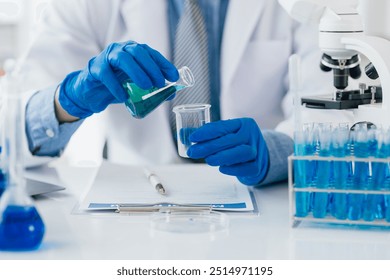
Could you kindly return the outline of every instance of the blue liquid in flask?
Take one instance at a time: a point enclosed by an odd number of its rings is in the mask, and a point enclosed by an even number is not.
[[[6,188],[6,176],[2,170],[0,168],[0,198],[1,196],[5,190]]]
[[[42,242],[45,230],[44,224],[39,214],[34,206],[30,206],[8,205],[2,214],[0,225],[0,250],[16,251],[31,250],[37,249]]]

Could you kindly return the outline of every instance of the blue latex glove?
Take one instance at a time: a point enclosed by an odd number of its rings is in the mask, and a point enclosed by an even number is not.
[[[128,95],[120,83],[129,78],[138,86],[143,89],[148,89],[154,86],[161,87],[165,85],[165,80],[172,81],[176,81],[179,77],[177,69],[165,58],[157,51],[144,44],[138,44],[132,41],[120,43],[114,43],[110,45],[101,53],[90,60],[87,67],[82,70],[71,73],[65,78],[60,87],[59,101],[61,105],[70,115],[81,118],[85,118],[95,113],[102,111],[111,103],[121,103],[127,101]]]
[[[249,185],[254,185],[260,183],[265,177],[268,171],[269,165],[269,156],[267,147],[257,123],[252,118],[240,118],[235,119],[208,123],[194,131],[190,136],[190,142],[197,142],[189,148],[187,152],[188,156],[195,159],[204,158],[207,164],[214,166],[219,166],[220,172],[229,175],[237,176],[238,180],[244,184]]]

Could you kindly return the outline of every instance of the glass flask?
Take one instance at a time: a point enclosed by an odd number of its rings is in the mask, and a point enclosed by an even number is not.
[[[32,200],[27,194],[25,188],[26,182],[23,175],[24,170],[23,157],[22,140],[24,136],[22,123],[23,117],[21,104],[21,96],[16,88],[18,84],[12,73],[5,76],[6,82],[2,81],[2,95],[5,100],[6,107],[2,113],[3,125],[1,129],[4,136],[1,144],[2,148],[4,167],[3,171],[6,176],[6,188],[0,199],[0,250],[15,251],[23,251],[35,249],[39,247],[43,239],[45,231],[45,226]]]
[[[4,116],[3,112],[5,107],[4,102],[4,97],[3,99],[0,91],[0,197],[1,197],[6,187],[6,180],[3,156],[4,155],[2,146],[3,140],[3,129],[2,129],[4,126]],[[0,90],[1,92],[1,88]]]
[[[174,94],[179,91],[185,88],[190,87],[194,85],[194,78],[191,70],[185,66],[179,69],[179,79],[175,82],[170,82],[166,81],[165,87],[159,88],[153,87],[149,89],[145,90],[140,88],[131,81],[129,79],[125,80],[122,84],[129,96],[128,100],[125,103],[126,106],[131,113],[133,117],[140,119],[145,117],[155,109],[162,103]]]

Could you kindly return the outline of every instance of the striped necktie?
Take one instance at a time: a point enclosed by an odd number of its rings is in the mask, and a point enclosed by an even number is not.
[[[198,4],[197,0],[186,0],[185,3],[184,11],[178,23],[175,40],[173,57],[174,63],[177,68],[181,68],[183,66],[188,66],[191,70],[194,76],[195,84],[193,87],[185,89],[185,92],[177,94],[175,98],[171,102],[171,108],[177,105],[185,104],[206,103],[210,104],[210,90],[208,56],[208,41],[205,23],[202,13]],[[174,113],[171,113],[171,121],[172,127],[175,132],[175,118]]]

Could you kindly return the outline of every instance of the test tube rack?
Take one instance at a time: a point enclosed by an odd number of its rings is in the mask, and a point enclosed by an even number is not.
[[[302,156],[290,155],[288,159],[288,177],[291,226],[296,227],[304,222],[317,223],[327,223],[331,225],[341,224],[346,225],[369,227],[390,227],[390,158],[378,158],[374,157],[358,158],[353,156],[341,157]],[[342,186],[336,183],[341,181],[335,178],[341,174],[334,170],[343,164],[350,170],[342,181]],[[316,184],[316,177],[320,172],[322,176],[329,176],[329,184],[320,186]],[[382,168],[379,173],[374,171]]]

